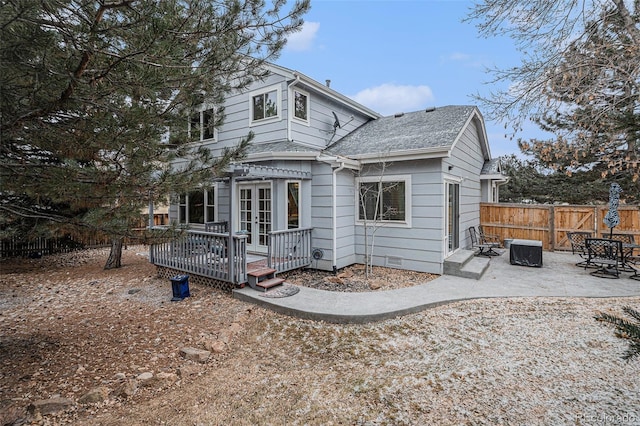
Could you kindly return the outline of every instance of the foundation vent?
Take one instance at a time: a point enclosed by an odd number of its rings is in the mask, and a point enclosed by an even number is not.
[[[395,256],[387,256],[386,259],[386,266],[393,267],[401,267],[403,264],[403,258]]]

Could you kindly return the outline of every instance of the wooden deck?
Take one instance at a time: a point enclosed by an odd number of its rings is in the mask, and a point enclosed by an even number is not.
[[[178,232],[174,237],[162,242],[151,245],[150,252],[150,261],[155,265],[177,271],[209,278],[237,285],[241,285],[248,282],[248,272],[257,269],[267,267],[272,268],[278,273],[311,265],[311,228],[276,231],[269,234],[268,253],[266,257],[256,261],[248,262],[246,235],[234,235],[230,237],[229,233],[186,230]]]

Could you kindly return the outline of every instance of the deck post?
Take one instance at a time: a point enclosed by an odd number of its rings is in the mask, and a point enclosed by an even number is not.
[[[230,182],[229,195],[229,217],[228,222],[229,226],[228,233],[228,267],[229,279],[233,284],[237,284],[235,278],[235,262],[234,231],[235,227],[234,220],[234,207],[235,177],[235,173],[232,172],[229,182]]]

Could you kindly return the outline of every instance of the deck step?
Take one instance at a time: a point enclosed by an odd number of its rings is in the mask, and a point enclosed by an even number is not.
[[[266,267],[253,270],[247,272],[247,275],[259,278],[271,275],[271,274],[275,274],[276,270],[271,268]]]
[[[273,282],[270,280],[276,280],[275,275],[277,271],[274,269],[266,267],[262,268],[256,269],[247,272],[247,279],[249,284],[251,288],[258,290],[259,288],[263,290],[270,287],[266,287],[267,283]],[[270,286],[275,286],[281,283],[277,283]]]
[[[271,278],[266,280],[260,281],[256,284],[256,286],[264,291],[268,290],[269,289],[282,284],[285,280],[286,279],[280,278]]]

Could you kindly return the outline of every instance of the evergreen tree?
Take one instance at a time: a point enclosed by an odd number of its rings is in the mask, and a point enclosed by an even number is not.
[[[87,229],[108,233],[114,242],[106,268],[119,266],[122,242],[151,196],[156,201],[165,200],[168,193],[185,191],[222,173],[230,161],[241,158],[251,135],[239,141],[237,148],[226,150],[221,157],[213,158],[208,150],[190,145],[187,124],[191,109],[205,100],[216,107],[215,125],[221,124],[225,117],[220,103],[229,92],[243,88],[264,75],[263,64],[277,57],[286,42],[287,35],[301,28],[301,17],[309,8],[309,0],[299,0],[287,11],[285,1],[276,0],[268,7],[263,0],[8,0],[0,3],[0,136],[1,211],[5,222],[29,219],[55,232]]]
[[[515,131],[519,130],[525,120],[532,120],[543,128],[556,134],[556,141],[519,141],[523,152],[536,154],[546,166],[569,173],[592,170],[597,166],[602,177],[625,175],[634,183],[636,194],[640,187],[640,35],[640,2],[623,0],[554,2],[543,0],[485,0],[475,6],[468,19],[479,21],[478,26],[483,35],[510,35],[523,55],[521,65],[506,69],[490,70],[495,77],[494,83],[507,83],[509,87],[479,98],[490,118],[502,119],[512,124]]]
[[[629,319],[623,318],[619,316],[611,314],[599,312],[594,318],[598,321],[602,322],[615,326],[615,336],[629,340],[629,348],[622,358],[629,361],[640,355],[640,312],[628,306],[623,308],[623,311],[631,318]]]

